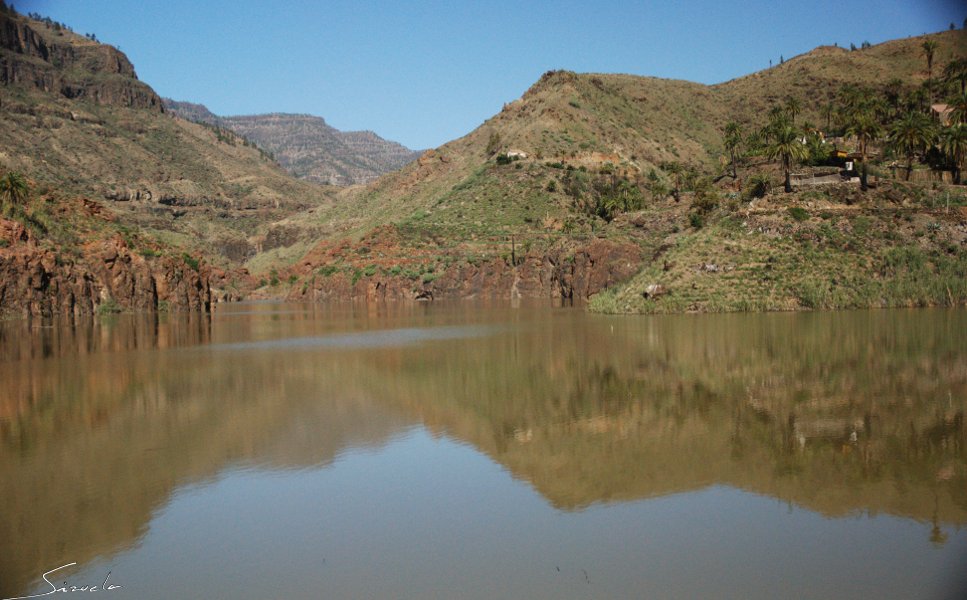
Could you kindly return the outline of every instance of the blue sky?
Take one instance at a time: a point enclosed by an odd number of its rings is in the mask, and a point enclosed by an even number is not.
[[[208,0],[6,0],[22,12],[38,12],[121,48],[133,62],[140,77],[164,96],[203,103],[218,115],[288,112],[317,114],[341,130],[367,129],[416,149],[434,147],[467,133],[519,96],[547,70],[564,68],[580,72],[628,73],[715,83],[743,75],[824,44],[874,43],[946,29],[951,21],[962,28],[967,11],[962,2],[949,0],[877,1],[866,0],[794,2],[780,0],[736,2],[708,1],[607,2],[420,2]]]

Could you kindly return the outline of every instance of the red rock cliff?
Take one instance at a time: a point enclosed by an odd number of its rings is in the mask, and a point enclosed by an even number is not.
[[[132,251],[120,236],[84,244],[80,257],[64,256],[51,249],[40,247],[21,223],[0,218],[0,315],[49,316],[60,314],[82,315],[95,313],[101,306],[122,310],[152,311],[164,306],[172,310],[209,310],[211,302],[208,267],[200,264],[197,271],[179,258],[161,257],[145,257]]]

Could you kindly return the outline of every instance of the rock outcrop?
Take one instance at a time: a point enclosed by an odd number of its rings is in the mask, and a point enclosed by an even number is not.
[[[66,256],[50,248],[42,247],[19,222],[0,218],[0,314],[7,316],[24,316],[85,315],[103,311],[152,311],[160,309],[201,311],[210,309],[211,300],[208,267],[201,263],[197,269],[182,259],[167,257],[147,257],[131,250],[121,236],[85,243],[78,256]]]
[[[49,25],[14,14],[0,13],[0,84],[32,88],[74,99],[88,99],[99,104],[148,109],[164,112],[162,100],[150,87],[138,80],[133,66],[125,55],[112,46],[100,44],[61,28],[55,29]]]
[[[378,268],[349,267],[336,270],[313,270],[323,255],[310,253],[308,261],[301,266],[301,278],[296,269],[296,278],[304,282],[302,286],[295,285],[287,298],[298,301],[347,300],[377,301],[410,299],[415,300],[478,298],[512,299],[517,298],[539,298],[586,301],[591,295],[631,278],[637,272],[641,259],[641,250],[634,244],[595,239],[579,245],[563,244],[551,249],[529,251],[521,255],[494,256],[486,259],[467,260],[456,254],[443,263],[436,263],[432,271],[426,269],[429,264],[420,264],[421,258],[406,258],[406,249],[398,248],[398,252],[386,252],[386,246],[378,248],[384,256],[391,254],[397,258],[386,258]],[[351,254],[364,244],[371,243],[372,237],[346,254]],[[420,267],[423,275],[414,275],[415,270]]]
[[[310,115],[281,113],[224,117],[213,114],[204,105],[164,99],[166,110],[185,119],[232,131],[271,153],[281,166],[296,177],[322,184],[349,185],[369,183],[383,174],[400,168],[414,160],[420,154],[395,142],[384,139],[370,131],[341,131],[327,124],[324,118]]]

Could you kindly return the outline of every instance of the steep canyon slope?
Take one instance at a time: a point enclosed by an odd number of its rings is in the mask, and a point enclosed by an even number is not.
[[[751,141],[775,110],[791,110],[795,126],[828,135],[829,146],[855,153],[858,140],[845,135],[834,113],[845,84],[928,100],[938,80],[929,81],[921,45],[935,42],[934,72],[967,56],[967,36],[961,29],[889,42],[854,51],[824,46],[766,70],[716,85],[625,75],[551,71],[475,130],[366,185],[338,189],[304,180],[355,181],[371,177],[383,142],[373,134],[341,133],[314,116],[278,114],[219,118],[200,105],[167,102],[194,122],[175,117],[119,51],[64,29],[8,12],[0,14],[0,158],[4,170],[26,173],[40,197],[51,191],[100,203],[149,248],[175,256],[184,251],[230,271],[243,265],[255,274],[229,272],[219,285],[236,278],[237,294],[310,300],[363,298],[530,297],[591,301],[596,310],[623,312],[757,310],[962,303],[967,301],[964,188],[930,180],[907,182],[884,166],[874,175],[875,188],[863,193],[853,181],[782,194],[780,162]],[[734,176],[724,134],[729,121],[745,130]],[[338,146],[356,153],[326,174],[312,166]],[[305,179],[292,178],[265,150]],[[407,154],[402,147],[393,150],[403,165]],[[810,178],[818,169],[796,166]]]
[[[22,172],[42,186],[105,203],[126,222],[165,242],[195,249],[224,264],[239,263],[275,244],[289,245],[300,235],[290,229],[284,236],[272,235],[271,224],[296,212],[327,204],[331,197],[330,189],[292,178],[271,159],[240,137],[180,119],[166,112],[161,98],[147,85],[139,81],[129,60],[117,49],[76,34],[61,25],[25,17],[8,10],[0,13],[0,162],[6,170]]]
[[[954,277],[964,262],[964,225],[959,211],[933,214],[939,197],[953,194],[955,207],[964,200],[962,188],[912,184],[882,176],[876,190],[863,194],[851,183],[784,194],[777,190],[749,203],[746,181],[754,173],[781,184],[780,164],[763,153],[742,157],[739,177],[731,178],[724,128],[732,120],[749,133],[766,125],[770,109],[798,103],[796,122],[825,130],[829,107],[845,85],[866,86],[878,93],[892,85],[911,97],[924,88],[927,75],[921,47],[925,40],[936,42],[935,69],[967,55],[967,34],[958,30],[889,42],[855,51],[824,46],[761,72],[713,86],[639,76],[548,72],[524,94],[468,135],[423,154],[419,160],[365,187],[345,190],[331,207],[295,219],[329,224],[327,236],[288,272],[292,298],[524,296],[585,299],[639,272],[623,297],[608,296],[595,307],[619,312],[760,309],[960,303],[967,300],[967,289],[942,283],[927,290],[891,292],[932,272]],[[891,271],[897,247],[919,255],[902,273]],[[845,262],[852,268],[845,293],[829,270]],[[858,149],[854,137],[830,138],[827,148]],[[765,267],[777,260],[783,281],[771,280]],[[735,248],[735,258],[722,266],[722,248]],[[803,209],[806,221],[789,218],[789,208]],[[923,238],[925,227],[940,234]],[[653,284],[661,299],[645,291]],[[742,239],[741,249],[728,239]]]

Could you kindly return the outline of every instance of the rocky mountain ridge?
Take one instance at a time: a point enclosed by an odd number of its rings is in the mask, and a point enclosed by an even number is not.
[[[42,186],[101,201],[127,226],[169,246],[192,250],[228,270],[243,265],[252,272],[238,292],[259,297],[305,299],[424,299],[448,297],[537,297],[580,300],[608,297],[607,311],[789,310],[798,308],[962,303],[967,291],[953,276],[965,261],[960,212],[934,214],[942,187],[910,187],[898,181],[885,182],[877,193],[859,194],[845,186],[785,195],[778,193],[749,197],[746,178],[753,173],[774,184],[779,167],[758,147],[741,176],[730,177],[723,133],[728,120],[753,131],[764,125],[768,114],[797,101],[799,121],[828,122],[830,102],[846,83],[882,91],[887,74],[900,79],[901,93],[923,93],[926,79],[921,43],[935,41],[937,68],[967,55],[964,31],[949,31],[856,50],[820,48],[769,69],[714,86],[649,77],[551,71],[475,130],[364,186],[326,188],[292,178],[252,142],[274,151],[265,139],[286,140],[278,160],[308,179],[314,161],[336,147],[360,157],[384,141],[366,132],[347,138],[316,116],[279,114],[221,118],[200,104],[172,103],[170,110],[130,102],[131,94],[77,93],[8,76],[0,88],[0,160],[7,170],[23,172]],[[59,54],[91,66],[82,82],[124,80],[132,89],[140,86],[130,65],[92,40],[70,38],[74,54],[34,42],[36,30],[57,37],[42,21],[7,15],[15,30],[5,35],[4,65],[38,62],[64,81],[77,81],[78,71]],[[820,266],[847,263],[854,267],[846,290]],[[911,210],[903,224],[886,223],[890,211]],[[372,161],[341,165],[345,177]],[[714,251],[725,246],[739,254],[729,262]],[[897,269],[897,245],[911,258]],[[611,297],[600,292],[630,282]]]
[[[887,42],[864,49],[819,48],[764,71],[713,86],[641,76],[551,71],[470,134],[423,154],[419,160],[364,187],[341,191],[337,202],[312,217],[339,224],[304,257],[286,272],[293,281],[290,298],[408,298],[488,296],[590,299],[599,287],[559,285],[570,268],[580,268],[590,241],[597,240],[636,248],[639,258],[629,270],[627,252],[601,255],[593,264],[594,272],[641,273],[625,291],[596,305],[607,312],[766,310],[867,306],[948,305],[967,301],[967,290],[954,276],[967,257],[948,248],[963,248],[964,230],[959,212],[934,214],[942,186],[908,187],[901,181],[884,181],[876,193],[863,194],[853,183],[786,194],[777,190],[755,201],[747,190],[751,174],[764,178],[764,189],[781,187],[782,170],[761,148],[748,157],[738,178],[731,178],[724,129],[733,120],[749,134],[766,125],[770,111],[786,112],[788,102],[798,102],[797,123],[825,124],[828,108],[846,84],[881,92],[894,77],[902,93],[913,95],[924,91],[927,73],[921,46],[927,41],[936,44],[934,71],[967,55],[967,34],[959,30]],[[919,258],[908,269],[895,269],[896,245],[932,265],[937,285],[924,287]],[[822,266],[850,263],[849,288]],[[390,230],[400,241],[383,248],[372,241]],[[502,276],[483,276],[493,285],[461,284],[476,280],[485,266]],[[715,250],[732,247],[741,255],[727,263]],[[927,243],[917,238],[925,225],[940,233]],[[899,226],[885,221],[903,209],[912,211]],[[811,240],[820,240],[826,253],[818,260]],[[839,144],[853,151],[856,144],[839,134]],[[954,188],[951,203],[963,203],[963,194]],[[731,243],[740,226],[747,237]],[[782,270],[782,279],[761,269]],[[842,219],[830,234],[831,219]]]
[[[324,118],[306,114],[273,113],[256,115],[218,116],[201,104],[164,99],[165,106],[172,113],[188,120],[228,129],[244,137],[270,153],[287,170],[296,177],[323,184],[343,186],[369,183],[384,174],[400,168],[416,159],[421,154],[396,143],[382,138],[372,131],[341,131],[329,125]]]
[[[178,119],[166,112],[160,97],[147,85],[137,80],[133,66],[119,50],[74,33],[56,22],[18,15],[4,5],[0,13],[0,171],[18,172],[35,182],[33,193],[55,190],[62,194],[102,202],[128,226],[139,230],[159,241],[210,257],[212,261],[230,269],[267,251],[296,243],[307,231],[289,228],[283,237],[271,234],[273,223],[330,201],[331,192],[324,187],[292,178],[270,158],[236,133]]]
[[[61,95],[65,98],[90,100],[98,104],[164,112],[161,98],[148,86],[138,81],[133,65],[123,53],[111,46],[100,44],[63,28],[24,18],[11,12],[0,12],[0,85],[13,85]]]

